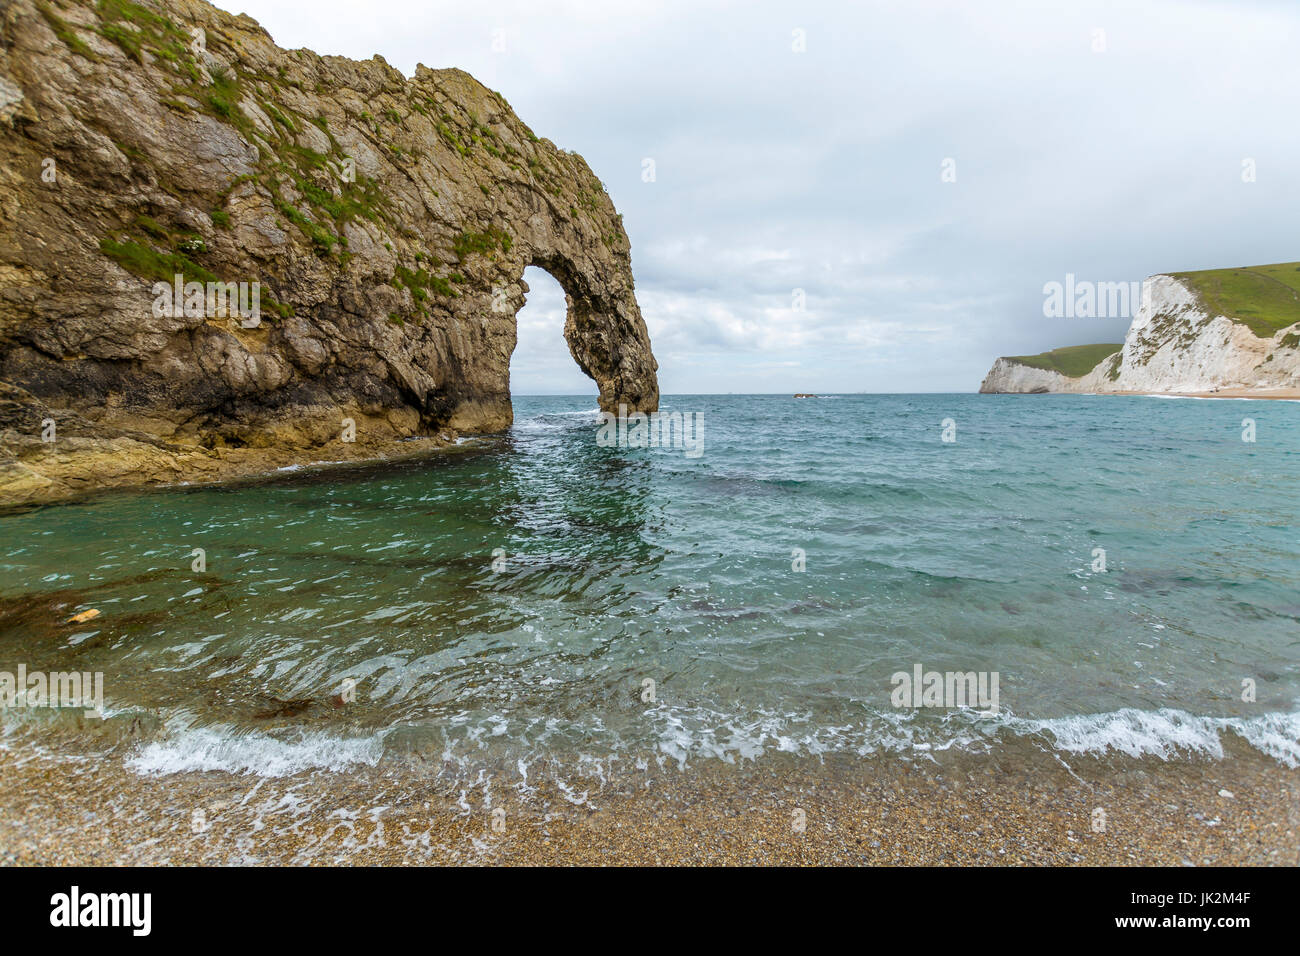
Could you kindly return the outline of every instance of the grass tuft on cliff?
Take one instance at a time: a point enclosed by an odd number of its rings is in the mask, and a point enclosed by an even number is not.
[[[1071,378],[1078,378],[1090,372],[1103,360],[1123,348],[1123,343],[1116,344],[1096,344],[1065,347],[1030,356],[1008,356],[1008,361],[1034,368],[1054,371]]]
[[[92,61],[98,61],[99,57],[76,33],[71,26],[59,16],[51,5],[43,0],[38,0],[36,6],[58,38],[77,54]]]
[[[170,283],[176,274],[182,275],[185,281],[211,282],[217,280],[217,276],[192,260],[182,252],[161,253],[143,244],[129,239],[122,241],[107,239],[101,240],[100,248],[103,253],[131,272],[143,278]]]
[[[1198,271],[1169,274],[1191,287],[1210,313],[1222,315],[1247,326],[1259,338],[1270,338],[1279,331],[1300,321],[1300,261],[1267,265]]]
[[[504,230],[490,226],[486,231],[479,233],[465,231],[453,240],[453,248],[458,258],[464,260],[469,254],[490,255],[499,248],[504,252],[508,253],[512,245],[512,238]]]

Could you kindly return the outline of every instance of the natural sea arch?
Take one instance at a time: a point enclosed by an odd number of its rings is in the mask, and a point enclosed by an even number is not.
[[[594,381],[576,365],[564,336],[568,308],[565,293],[558,280],[540,266],[530,266],[525,269],[522,283],[526,291],[526,303],[516,314],[516,342],[510,363],[510,389],[512,396],[548,394],[559,395],[591,395],[594,399],[598,390]]]

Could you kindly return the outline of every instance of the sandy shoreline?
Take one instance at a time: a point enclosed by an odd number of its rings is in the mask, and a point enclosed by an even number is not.
[[[1210,392],[1181,392],[1159,393],[1127,391],[1100,393],[1093,394],[1109,394],[1129,396],[1228,399],[1247,399],[1300,401],[1300,389],[1292,388],[1261,390],[1225,388]]]
[[[1225,388],[1213,391],[1176,392],[1122,391],[998,391],[982,392],[978,394],[1019,395],[1076,395],[1175,398],[1208,399],[1235,399],[1300,401],[1300,389],[1288,388],[1262,390]]]
[[[1295,865],[1300,862],[1300,774],[1229,740],[1226,758],[1069,758],[1043,753],[1013,763],[1000,755],[945,757],[942,764],[889,757],[765,758],[760,766],[737,768],[713,762],[651,775],[639,770],[612,778],[596,791],[546,782],[525,796],[512,787],[449,789],[429,766],[409,763],[273,778],[210,772],[143,777],[124,768],[124,752],[68,759],[10,740],[0,754],[0,865],[127,864],[305,864],[886,865],[1010,864],[1015,865]]]

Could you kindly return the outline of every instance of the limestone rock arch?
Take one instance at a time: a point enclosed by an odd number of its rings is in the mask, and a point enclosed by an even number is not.
[[[536,265],[554,276],[567,296],[566,339],[576,364],[598,384],[601,408],[652,411],[658,407],[657,365],[634,291],[630,242],[603,184],[582,158],[535,134],[499,95],[460,70],[419,67],[409,79],[377,57],[364,61],[280,49],[256,22],[196,0],[137,0],[152,12],[138,36],[115,21],[118,8],[68,0],[55,20],[34,0],[11,0],[0,12],[0,395],[0,486],[35,499],[62,497],[68,489],[211,478],[297,462],[374,456],[405,438],[500,430],[510,425],[509,368],[526,266]],[[229,316],[158,311],[153,286],[180,271],[186,280],[261,283],[263,322],[247,328]],[[65,452],[51,456],[38,437],[44,418],[58,419]],[[339,445],[340,420],[355,421],[356,443]],[[208,38],[201,50],[188,42],[195,28]],[[58,170],[55,183],[41,179],[46,165]]]

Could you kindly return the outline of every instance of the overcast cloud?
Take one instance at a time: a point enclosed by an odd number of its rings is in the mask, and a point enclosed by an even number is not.
[[[1133,281],[1153,273],[1300,259],[1300,4],[1292,2],[916,2],[902,3],[449,2],[305,0],[217,0],[258,20],[281,46],[365,59],[376,53],[409,76],[416,66],[461,67],[501,94],[537,133],[583,155],[606,184],[629,232],[639,300],[652,336],[663,392],[973,391],[996,356],[1122,338],[1128,320],[1045,319],[1042,286],[1070,274],[1091,281]],[[511,383],[516,393],[595,393],[594,385],[577,370],[562,340],[563,297],[553,279],[532,268]],[[944,159],[955,161],[956,182],[940,180]],[[1242,182],[1244,160],[1254,160],[1256,182]],[[791,308],[796,288],[806,290],[806,311]],[[655,182],[641,179],[645,158],[655,162]],[[804,30],[806,52],[795,52],[795,30]]]

